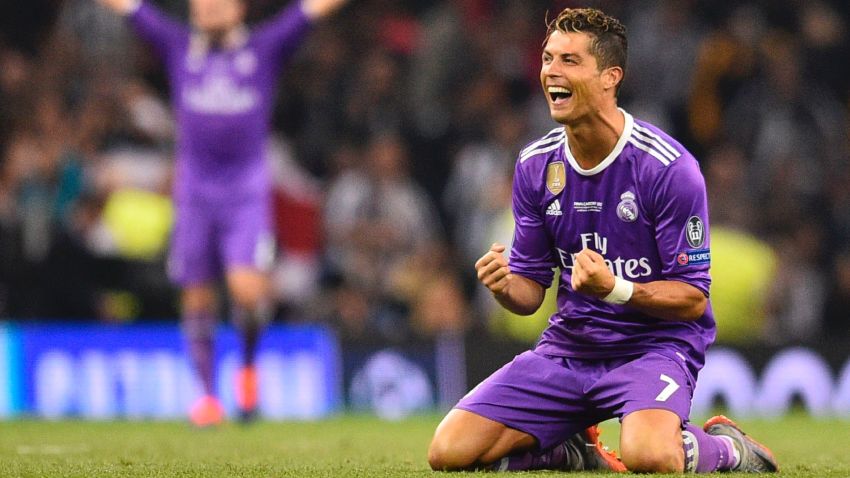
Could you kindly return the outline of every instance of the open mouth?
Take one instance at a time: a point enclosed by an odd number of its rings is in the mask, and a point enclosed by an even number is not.
[[[572,91],[567,88],[559,86],[549,86],[547,89],[549,96],[551,100],[554,104],[560,104],[566,102],[572,95]]]

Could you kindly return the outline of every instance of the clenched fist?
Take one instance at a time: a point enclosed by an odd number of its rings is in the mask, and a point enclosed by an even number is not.
[[[503,293],[507,285],[511,275],[508,265],[508,263],[503,254],[506,248],[503,244],[494,243],[488,252],[481,257],[475,264],[478,280],[488,288],[493,294],[499,294]]]
[[[606,264],[604,258],[598,253],[592,250],[586,248],[577,254],[574,261],[571,277],[571,285],[574,291],[604,299],[613,289],[615,284],[615,277]]]

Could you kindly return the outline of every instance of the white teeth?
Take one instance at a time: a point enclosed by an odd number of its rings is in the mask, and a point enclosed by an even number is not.
[[[571,90],[568,89],[564,87],[556,86],[552,86],[548,87],[548,92],[553,94],[556,93],[571,94]]]

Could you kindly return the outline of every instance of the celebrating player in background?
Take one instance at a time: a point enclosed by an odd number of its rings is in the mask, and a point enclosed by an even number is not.
[[[191,28],[167,17],[147,0],[98,0],[127,18],[140,35],[153,46],[166,65],[177,120],[176,177],[174,192],[177,216],[169,262],[169,275],[181,288],[182,325],[191,359],[202,384],[204,395],[192,408],[189,418],[198,426],[215,425],[223,420],[223,410],[215,395],[213,336],[217,321],[216,281],[223,275],[234,308],[232,317],[243,338],[243,368],[238,372],[236,396],[242,419],[253,418],[257,405],[257,375],[254,363],[259,336],[271,313],[267,271],[273,259],[275,245],[271,234],[270,181],[266,168],[265,148],[274,104],[275,84],[282,65],[301,43],[310,24],[338,10],[348,0],[302,0],[293,2],[274,18],[250,31],[244,24],[247,0],[190,0]]]
[[[617,92],[625,73],[627,41],[621,22],[595,9],[565,9],[549,26],[542,56],[541,80],[552,118],[562,125],[522,150],[514,170],[513,203],[516,227],[509,262],[503,257],[505,247],[496,243],[475,265],[480,280],[506,309],[526,315],[538,309],[555,267],[561,268],[557,310],[535,348],[516,357],[465,396],[438,426],[428,453],[431,467],[438,470],[485,468],[508,470],[551,468],[578,470],[599,468],[645,472],[777,471],[777,464],[770,451],[743,433],[730,419],[720,416],[709,419],[701,429],[689,423],[690,399],[707,350],[716,335],[709,299],[709,225],[704,181],[695,158],[669,135],[617,108]],[[599,445],[595,423],[614,417],[621,419],[620,462]]]

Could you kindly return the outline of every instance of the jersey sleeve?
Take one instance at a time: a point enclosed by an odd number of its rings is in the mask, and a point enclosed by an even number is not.
[[[525,177],[523,165],[518,161],[514,176],[512,204],[515,226],[514,236],[510,254],[509,265],[511,272],[532,280],[547,288],[551,286],[553,278],[553,270],[556,266],[553,256],[551,239],[545,229],[543,217],[535,199],[536,193]]]
[[[258,27],[255,34],[256,41],[261,48],[268,52],[269,56],[279,65],[285,62],[299,47],[310,28],[311,22],[303,11],[300,0],[295,0],[274,17]]]
[[[145,41],[151,44],[160,56],[167,61],[175,46],[188,39],[189,32],[188,27],[170,17],[149,2],[143,1],[139,6],[129,17],[130,24]]]
[[[657,179],[652,195],[656,221],[656,241],[661,262],[663,279],[684,282],[697,288],[708,297],[711,280],[709,272],[710,266],[710,239],[707,198],[705,183],[697,162],[690,156],[684,156],[679,160],[666,167]]]

